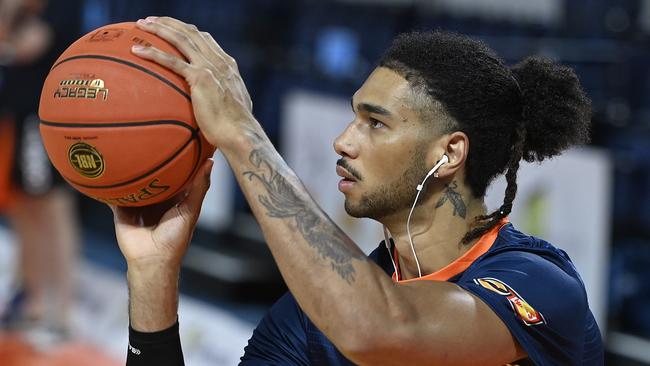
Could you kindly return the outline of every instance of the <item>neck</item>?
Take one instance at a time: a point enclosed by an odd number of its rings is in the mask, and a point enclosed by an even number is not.
[[[423,276],[438,271],[461,256],[474,245],[477,240],[465,244],[461,241],[473,224],[475,217],[486,213],[486,208],[482,199],[473,198],[469,191],[454,181],[446,185],[440,193],[431,195],[425,199],[421,196],[411,217],[410,226],[410,233]],[[399,254],[400,279],[407,279],[419,276],[417,265],[411,249],[407,228],[407,220],[410,208],[380,220],[391,233]]]

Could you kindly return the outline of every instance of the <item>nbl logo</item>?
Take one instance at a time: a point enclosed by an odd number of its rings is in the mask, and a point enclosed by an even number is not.
[[[68,154],[69,162],[78,173],[87,178],[96,178],[102,175],[105,167],[103,158],[97,149],[90,145],[82,142],[80,142],[72,145],[69,150]]]

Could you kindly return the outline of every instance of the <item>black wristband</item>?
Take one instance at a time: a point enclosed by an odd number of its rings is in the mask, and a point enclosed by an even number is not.
[[[177,320],[172,326],[166,329],[160,331],[154,332],[141,332],[136,330],[129,324],[129,340],[140,343],[158,343],[168,341],[173,339],[178,336],[179,330],[179,324]]]
[[[184,363],[179,334],[179,326],[178,321],[169,328],[156,332],[140,332],[129,326],[129,342],[127,362],[127,366],[153,365],[162,366],[183,366]]]

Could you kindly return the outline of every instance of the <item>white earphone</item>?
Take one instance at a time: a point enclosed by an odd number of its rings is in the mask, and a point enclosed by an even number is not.
[[[422,276],[421,268],[415,250],[410,231],[410,222],[412,214],[419,198],[419,196],[428,178],[433,175],[438,171],[441,166],[449,162],[448,156],[445,153],[441,158],[436,164],[427,174],[421,183],[416,187],[417,193],[414,201],[408,216],[407,223],[407,232],[410,244],[415,260],[418,270],[419,277],[423,277]],[[388,232],[386,227],[384,227],[385,245],[389,252],[390,257],[395,270],[396,275],[396,279],[399,280],[399,274],[395,263],[393,259],[392,253],[390,253]]]
[[[422,190],[427,179],[432,175],[437,172],[438,169],[444,164],[448,163],[449,159],[447,155],[445,153],[442,157],[430,171],[428,172],[423,181],[420,185],[418,185],[416,189],[420,192]]]

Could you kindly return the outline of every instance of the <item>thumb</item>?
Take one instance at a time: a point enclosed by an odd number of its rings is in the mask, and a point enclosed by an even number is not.
[[[179,210],[194,224],[198,218],[203,201],[210,186],[210,180],[212,168],[214,164],[214,160],[210,158],[203,164],[195,176],[190,188],[187,196],[178,206]]]
[[[141,219],[137,208],[121,207],[110,204],[108,206],[112,211],[115,224],[125,224],[130,225],[139,226]]]

